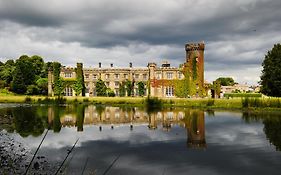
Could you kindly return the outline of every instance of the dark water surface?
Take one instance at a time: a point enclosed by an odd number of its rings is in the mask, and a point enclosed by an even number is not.
[[[260,113],[233,111],[208,111],[180,108],[166,109],[159,111],[147,111],[143,109],[126,107],[84,106],[80,105],[68,106],[56,106],[0,105],[1,153],[1,173],[12,174],[20,174],[24,172],[41,140],[49,127],[48,133],[30,169],[29,174],[53,174],[58,168],[77,139],[80,139],[62,168],[61,174],[134,174],[166,174],[265,174],[280,174],[281,168],[281,113],[266,112]]]

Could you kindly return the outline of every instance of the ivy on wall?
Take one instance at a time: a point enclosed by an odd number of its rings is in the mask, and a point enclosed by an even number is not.
[[[55,87],[53,87],[54,91],[54,95],[59,96],[59,97],[63,95],[64,87],[64,82],[62,78],[60,76],[61,64],[57,62],[53,62],[53,68],[54,82],[53,86]]]
[[[72,86],[75,92],[76,97],[77,96],[80,95],[85,96],[85,86],[84,82],[83,69],[83,64],[81,63],[77,63],[76,76],[76,81],[73,86]]]
[[[198,77],[197,72],[197,62],[198,56],[194,51],[194,54],[192,60],[192,70],[193,80],[195,81],[197,78]]]
[[[119,95],[120,97],[124,97],[126,94],[126,83],[124,80],[119,86]]]
[[[125,84],[126,84],[127,97],[128,96],[132,96],[133,94],[133,82],[129,80],[127,80]]]

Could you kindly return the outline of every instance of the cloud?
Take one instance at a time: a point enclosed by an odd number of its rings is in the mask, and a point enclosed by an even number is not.
[[[206,41],[205,62],[205,77],[210,80],[209,73],[213,72],[214,76],[224,75],[231,71],[236,70],[237,81],[256,83],[259,76],[257,72],[248,71],[247,68],[261,69],[260,65],[264,55],[273,45],[281,40],[280,33],[281,24],[279,19],[281,2],[273,0],[251,0],[245,1],[241,0],[230,2],[219,0],[214,1],[200,0],[181,0],[167,1],[153,0],[136,1],[123,0],[117,1],[107,0],[101,1],[83,0],[79,1],[69,0],[56,1],[16,0],[0,0],[0,42],[1,48],[0,53],[1,60],[8,58],[16,58],[22,54],[38,54],[49,60],[55,59],[66,65],[74,65],[78,58],[83,60],[86,66],[93,66],[101,61],[106,65],[112,62],[126,67],[130,61],[136,66],[146,66],[147,62],[152,60],[159,63],[162,59],[167,59],[175,66],[183,62],[185,57],[184,44],[188,42]],[[240,77],[238,72],[243,72],[245,76]],[[251,77],[252,81],[246,80],[246,76]],[[214,70],[220,70],[220,72],[214,74]]]

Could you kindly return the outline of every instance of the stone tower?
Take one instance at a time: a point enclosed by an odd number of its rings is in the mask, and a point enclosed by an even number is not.
[[[202,43],[189,43],[185,45],[186,55],[186,66],[190,76],[193,82],[195,82],[196,88],[197,93],[201,92],[202,93],[204,89],[204,52],[205,46],[204,42],[200,42]]]

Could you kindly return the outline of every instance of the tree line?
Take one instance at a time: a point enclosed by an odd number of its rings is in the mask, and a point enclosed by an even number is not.
[[[49,62],[45,63],[42,57],[38,56],[39,55],[34,55],[30,57],[26,55],[21,55],[17,60],[9,59],[5,62],[0,62],[0,89],[5,89],[13,92],[18,94],[37,95],[47,95],[48,89],[48,68],[51,63]]]

